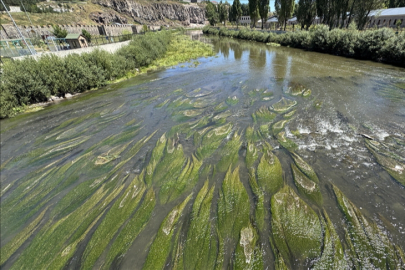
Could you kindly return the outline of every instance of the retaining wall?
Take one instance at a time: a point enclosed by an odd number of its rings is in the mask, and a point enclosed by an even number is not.
[[[78,49],[67,50],[54,52],[48,52],[40,54],[35,55],[31,55],[16,57],[12,58],[15,60],[21,60],[30,57],[34,59],[37,59],[44,55],[54,54],[55,55],[59,57],[64,57],[71,54],[77,54],[88,53],[94,50],[98,49],[110,52],[112,53],[116,51],[122,47],[129,44],[130,41],[124,41],[124,42],[109,44],[97,46]]]
[[[124,31],[128,33],[138,33],[142,32],[142,25],[59,25],[62,29],[66,29],[68,33],[81,33],[83,29],[87,31],[92,35],[102,35],[115,36],[122,35]],[[39,26],[31,26],[23,25],[18,27],[24,36],[28,38],[37,35],[52,35],[53,29],[51,25]],[[14,39],[21,38],[13,24],[2,24],[0,31],[2,39]],[[161,27],[157,26],[147,26],[151,30],[157,30]]]

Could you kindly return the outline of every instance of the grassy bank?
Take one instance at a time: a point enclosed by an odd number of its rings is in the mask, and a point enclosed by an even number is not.
[[[311,28],[310,31],[303,31],[289,32],[279,35],[269,32],[265,32],[246,29],[235,30],[231,30],[224,28],[204,27],[203,32],[209,34],[230,37],[267,43],[276,43],[285,46],[338,55],[360,59],[370,60],[395,64],[396,65],[405,66],[405,32],[397,34],[391,28],[384,28],[376,30],[369,30],[363,31],[335,29],[329,31],[329,27],[325,25],[318,25]]]
[[[67,94],[78,93],[97,88],[118,80],[131,77],[140,72],[173,65],[199,57],[213,55],[212,48],[208,45],[191,39],[179,33],[172,33],[166,31],[155,33],[147,33],[146,35],[138,36],[127,45],[114,53],[98,50],[82,55],[73,54],[63,58],[53,55],[45,55],[37,60],[29,58],[19,61],[13,61],[3,64],[2,87],[0,91],[0,118],[10,117],[22,111],[28,105],[47,101],[51,95],[61,97]]]

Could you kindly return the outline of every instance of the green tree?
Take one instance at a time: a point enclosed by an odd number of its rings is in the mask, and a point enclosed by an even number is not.
[[[260,0],[249,0],[249,13],[252,24],[253,29],[254,28],[256,27],[256,23],[259,16],[258,1]]]
[[[58,26],[60,25],[51,26],[53,27],[53,34],[58,38],[65,38],[67,35],[68,34],[66,29],[62,29]]]
[[[269,11],[269,0],[258,0],[258,4],[259,14],[262,21],[262,30],[264,27],[264,25],[267,20]],[[290,0],[293,2],[294,4],[294,0]]]
[[[0,4],[0,11],[6,11],[7,8],[7,11],[10,11],[10,8],[8,4],[6,3],[4,3],[5,7],[4,8],[3,4]],[[6,10],[5,8],[6,6]]]
[[[241,2],[242,16],[249,16],[250,12],[249,14],[249,5],[247,4],[242,4]]]
[[[237,28],[238,28],[240,17],[241,19],[242,14],[242,10],[241,5],[239,0],[234,0],[232,7],[232,12],[235,20],[237,24]]]
[[[405,7],[405,0],[387,0],[385,4],[386,6],[386,7],[390,8]]]
[[[225,4],[222,4],[222,0],[218,6],[219,18],[219,19],[220,22],[224,22],[225,27],[226,25],[226,21],[228,20],[229,16],[229,4],[226,0]]]
[[[368,20],[368,16],[372,10],[381,9],[384,5],[384,0],[357,0],[356,2],[355,0],[354,11],[354,15],[357,22],[357,25],[359,30],[363,30]]]
[[[84,29],[82,29],[82,35],[84,36],[88,43],[92,42],[91,41],[91,37],[92,38],[90,33]]]
[[[296,12],[297,20],[301,25],[302,30],[305,26],[308,31],[308,29],[312,23],[316,15],[316,1],[314,0],[299,0],[298,9]]]
[[[284,31],[286,28],[287,21],[292,15],[295,3],[294,0],[275,0],[275,8],[278,16],[278,20],[281,25],[284,24]],[[263,0],[259,0],[261,1]]]
[[[213,3],[209,2],[208,2],[206,6],[206,16],[210,24],[210,25],[214,26],[215,24],[219,22],[219,16],[217,8]]]

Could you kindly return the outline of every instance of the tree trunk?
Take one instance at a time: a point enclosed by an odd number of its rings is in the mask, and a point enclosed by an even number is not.
[[[354,0],[352,4],[349,16],[349,18],[347,22],[346,28],[348,28],[351,22],[352,15],[354,10],[354,7],[356,0]]]

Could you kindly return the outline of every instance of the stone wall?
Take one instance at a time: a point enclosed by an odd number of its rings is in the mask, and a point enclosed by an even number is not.
[[[62,29],[66,29],[68,33],[81,33],[83,28],[87,31],[92,35],[104,35],[115,36],[122,35],[124,31],[132,33],[138,33],[143,30],[141,25],[112,25],[108,26],[104,25],[59,25]],[[53,29],[51,25],[39,26],[28,26],[24,25],[19,27],[23,35],[28,38],[37,35],[52,35]],[[21,38],[13,24],[9,24],[2,25],[0,30],[2,39],[16,39]],[[150,25],[149,29],[155,30],[156,27]]]

